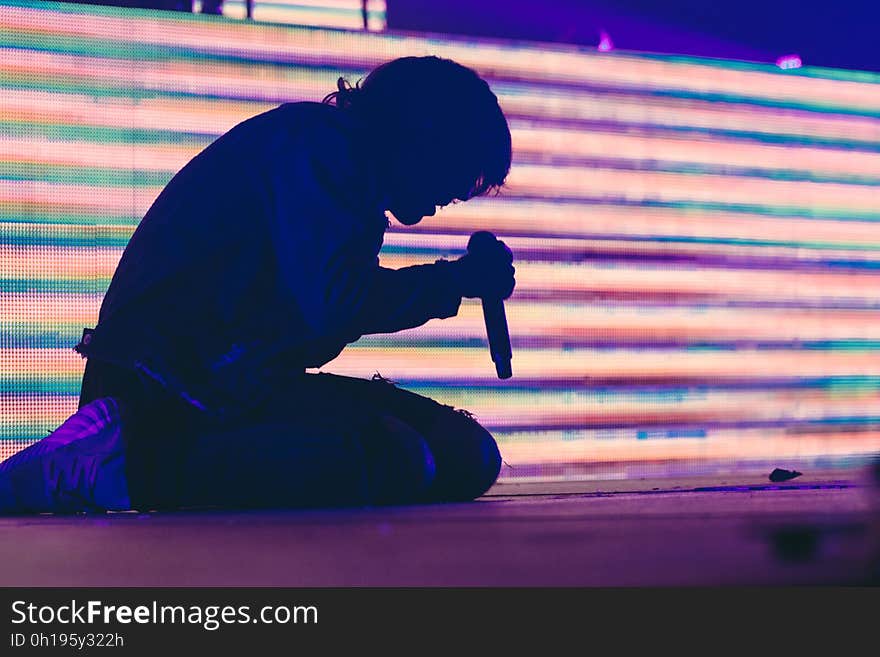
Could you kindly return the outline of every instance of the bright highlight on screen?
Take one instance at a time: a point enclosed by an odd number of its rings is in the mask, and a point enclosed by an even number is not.
[[[343,74],[353,83],[376,65],[398,56],[436,54],[475,68],[496,91],[513,133],[514,165],[502,195],[449,206],[412,229],[395,225],[386,237],[381,264],[396,267],[460,255],[474,230],[490,229],[510,245],[516,256],[518,288],[506,304],[513,348],[513,379],[498,381],[489,356],[479,302],[466,299],[459,316],[393,335],[364,337],[323,370],[367,378],[377,372],[409,389],[472,412],[498,439],[504,460],[501,480],[608,478],[766,470],[778,466],[843,466],[880,449],[880,75],[607,52],[570,47],[479,41],[245,22],[219,17],[21,1],[0,6],[0,459],[49,433],[75,411],[84,361],[72,350],[85,326],[94,326],[104,292],[129,236],[163,186],[189,159],[234,124],[286,101],[320,100]]]
[[[371,31],[380,31],[386,29],[386,0],[306,0],[252,0],[252,17],[253,21],[352,29],[364,29],[364,12],[366,12],[366,28]],[[235,19],[245,19],[247,15],[247,0],[224,0],[222,6],[222,16]],[[194,10],[201,10],[201,0],[194,0]]]

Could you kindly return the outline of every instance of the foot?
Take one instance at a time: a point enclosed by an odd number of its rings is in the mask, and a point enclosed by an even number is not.
[[[0,463],[0,514],[101,512],[109,510],[128,510],[130,506],[125,470],[125,454],[118,401],[111,397],[103,397],[85,405],[48,436]]]

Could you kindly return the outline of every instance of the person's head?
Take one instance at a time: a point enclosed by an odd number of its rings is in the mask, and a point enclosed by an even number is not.
[[[437,206],[498,191],[507,177],[511,164],[511,138],[509,128],[495,95],[475,71],[450,60],[434,56],[397,58],[376,68],[353,88],[341,77],[338,81],[338,90],[322,99],[364,120],[364,128],[371,136],[370,146],[386,195],[387,208],[399,222],[411,225],[434,213]]]

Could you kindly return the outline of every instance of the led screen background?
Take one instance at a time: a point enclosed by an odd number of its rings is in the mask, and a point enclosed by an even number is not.
[[[488,228],[507,241],[517,257],[517,289],[506,305],[514,352],[514,379],[499,382],[489,359],[479,302],[465,300],[459,316],[388,336],[367,336],[322,370],[366,378],[377,372],[407,388],[471,412],[500,440],[504,480],[637,477],[697,473],[762,471],[769,466],[844,466],[880,450],[880,75],[808,68],[784,71],[766,65],[591,51],[582,48],[245,22],[219,17],[38,2],[5,2],[0,9],[0,459],[49,433],[75,411],[84,361],[72,350],[84,327],[94,326],[104,292],[129,236],[161,188],[189,159],[232,125],[285,101],[322,99],[341,74],[353,82],[380,63],[401,55],[438,54],[475,68],[491,85],[510,121],[515,162],[502,195],[450,206],[413,228],[391,227],[381,254],[383,266],[397,267],[461,255],[471,231]]]

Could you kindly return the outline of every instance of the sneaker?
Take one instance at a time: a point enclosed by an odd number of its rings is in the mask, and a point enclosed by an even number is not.
[[[0,514],[103,512],[109,510],[126,510],[131,508],[125,471],[125,452],[119,403],[114,397],[103,397],[86,404],[48,436],[0,463]]]

